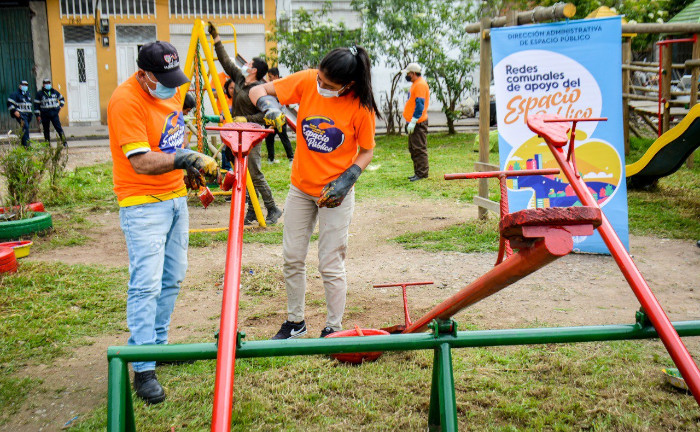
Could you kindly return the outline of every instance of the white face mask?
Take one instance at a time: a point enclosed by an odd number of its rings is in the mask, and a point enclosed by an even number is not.
[[[320,95],[327,98],[339,97],[341,92],[344,90],[347,85],[342,87],[341,89],[335,91],[322,88],[317,80],[317,90]]]

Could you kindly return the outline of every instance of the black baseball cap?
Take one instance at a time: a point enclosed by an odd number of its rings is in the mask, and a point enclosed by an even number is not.
[[[179,56],[175,47],[168,42],[160,41],[144,44],[139,52],[137,64],[142,69],[153,73],[157,80],[162,84],[167,87],[173,88],[178,87],[190,81],[180,68]]]

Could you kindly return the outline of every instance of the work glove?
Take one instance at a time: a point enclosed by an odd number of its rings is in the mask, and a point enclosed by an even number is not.
[[[416,118],[412,118],[412,119],[408,124],[406,128],[409,135],[412,134],[415,129],[416,123],[417,123],[417,119]]]
[[[357,180],[362,172],[362,170],[358,165],[353,164],[336,179],[330,182],[322,189],[320,198],[317,202],[318,207],[334,208],[340,206],[345,197]]]
[[[269,95],[266,95],[259,98],[256,104],[257,107],[260,111],[265,113],[264,117],[264,121],[267,126],[271,126],[279,132],[282,132],[282,129],[286,122],[286,117],[282,111],[282,107],[278,100],[273,96]]]
[[[187,189],[192,190],[199,190],[203,186],[207,186],[202,176],[197,173],[191,172],[188,170],[186,170],[183,180]]]
[[[218,165],[215,159],[201,153],[192,150],[179,148],[175,151],[174,169],[186,169],[187,176],[191,176],[193,179],[197,179],[198,185],[205,185],[208,181],[218,183],[222,180]],[[188,182],[192,185],[194,180]]]
[[[212,22],[208,22],[208,31],[212,38],[216,38],[218,36],[218,32],[216,28]]]

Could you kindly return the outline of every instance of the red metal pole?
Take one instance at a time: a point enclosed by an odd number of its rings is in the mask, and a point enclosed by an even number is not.
[[[245,176],[247,165],[247,155],[243,156],[239,151],[235,160],[236,168],[236,178],[232,193],[231,207],[224,279],[222,306],[218,344],[216,376],[211,431],[225,432],[230,430],[235,370],[235,360],[237,337],[237,322],[239,301],[243,236],[244,225],[243,221],[244,213],[246,185]],[[239,143],[242,141],[239,131]]]
[[[649,317],[671,357],[683,376],[696,400],[700,405],[700,371],[657,300],[606,217],[602,212],[602,223],[597,229],[644,310]],[[597,202],[590,193],[585,183],[573,170],[564,157],[563,149],[557,148],[552,143],[546,142],[569,182],[584,206],[599,207]]]

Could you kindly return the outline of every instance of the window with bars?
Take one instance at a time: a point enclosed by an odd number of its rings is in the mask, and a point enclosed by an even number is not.
[[[101,0],[97,1],[91,0],[60,0],[61,17],[70,17],[93,16],[95,12],[95,5],[97,5],[104,16],[137,16],[142,17],[148,15],[155,15],[155,0]]]
[[[84,83],[87,81],[86,76],[85,52],[83,48],[76,49],[77,53],[78,76],[78,80],[80,83]]]
[[[118,25],[115,27],[116,31],[116,42],[120,44],[131,43],[139,43],[143,44],[156,41],[156,26],[150,25]]]
[[[63,26],[64,40],[65,44],[94,44],[95,41],[94,28],[93,26]]]
[[[141,17],[149,15],[155,15],[155,0],[101,0],[101,5],[102,13],[108,16],[139,16]]]
[[[257,17],[264,16],[264,0],[169,0],[169,7],[171,16],[179,18],[184,17],[206,16],[209,17],[227,17],[246,16]]]

